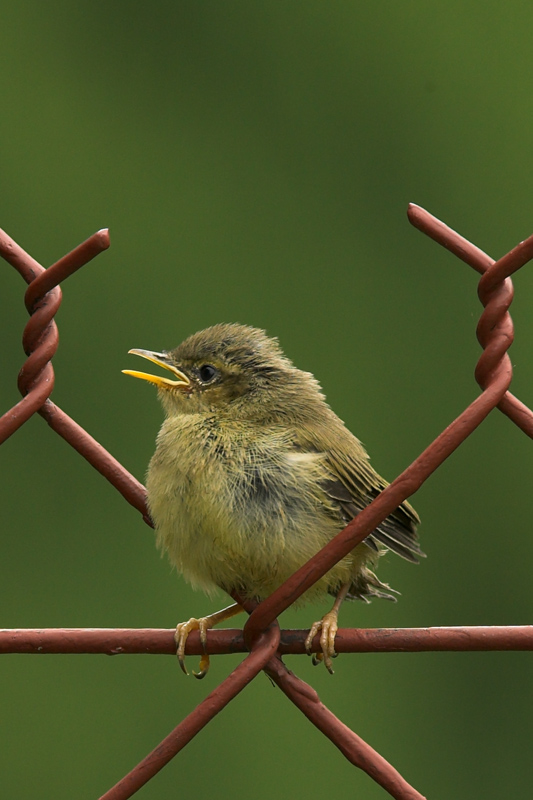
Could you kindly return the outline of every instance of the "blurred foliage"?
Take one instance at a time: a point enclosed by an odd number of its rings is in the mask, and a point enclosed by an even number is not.
[[[1,4],[3,41],[0,57],[0,225],[45,266],[102,226],[110,226],[113,247],[64,284],[54,399],[142,480],[161,416],[153,391],[119,374],[130,363],[129,347],[172,348],[189,333],[219,321],[238,321],[267,328],[297,365],[317,374],[334,409],[367,445],[378,471],[392,479],[477,395],[472,373],[479,351],[474,332],[480,311],[474,272],[410,227],[404,215],[408,201],[418,202],[497,258],[533,231],[531,196],[533,97],[532,5],[520,0],[461,3],[229,2],[79,2],[25,0]],[[143,520],[37,416],[2,447],[1,609],[3,626],[171,626],[183,618],[215,609],[208,599],[194,593],[160,560]],[[529,729],[533,706],[530,654],[444,654],[343,656],[333,679],[304,658],[286,659],[340,717],[387,757],[427,797],[529,797]],[[33,657],[2,657],[2,793],[9,798],[96,798],[132,767],[239,661],[232,657],[215,659],[207,682],[186,681],[171,658]],[[399,604],[346,605],[340,618],[343,626],[400,626],[529,622],[532,614],[531,443],[496,411],[424,486],[413,500],[423,519],[422,541],[429,558],[417,568],[389,556],[379,573],[403,592]],[[138,795],[147,800],[204,793],[221,798],[289,796],[386,797],[384,792],[353,767],[261,676]],[[17,402],[16,375],[24,359],[19,339],[26,319],[21,278],[3,265],[1,411]],[[516,276],[514,392],[532,404],[533,278],[529,267]],[[286,612],[283,624],[305,628],[326,606]]]

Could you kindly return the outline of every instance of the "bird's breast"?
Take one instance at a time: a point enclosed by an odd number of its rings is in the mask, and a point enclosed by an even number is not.
[[[166,420],[159,434],[157,448],[149,468],[147,479],[148,499],[160,546],[167,551],[170,559],[191,583],[208,591],[215,587],[244,589],[249,595],[266,596],[319,549],[342,527],[321,486],[326,475],[320,454],[297,452],[290,431],[282,428],[260,428],[188,415]]]

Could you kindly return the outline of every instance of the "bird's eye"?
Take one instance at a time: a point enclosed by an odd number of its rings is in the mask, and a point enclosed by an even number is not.
[[[213,381],[217,377],[219,373],[217,369],[213,366],[209,364],[205,364],[198,368],[198,373],[200,380],[204,383],[209,383]]]

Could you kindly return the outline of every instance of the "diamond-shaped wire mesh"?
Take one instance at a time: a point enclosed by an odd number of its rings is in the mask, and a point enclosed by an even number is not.
[[[280,659],[286,653],[304,653],[305,630],[280,631],[276,618],[370,533],[426,480],[496,407],[505,414],[525,433],[533,439],[533,412],[508,391],[513,371],[507,352],[515,334],[508,310],[514,295],[510,276],[533,257],[533,235],[496,261],[422,209],[411,204],[408,213],[410,222],[481,274],[477,293],[484,307],[476,332],[483,351],[474,373],[483,392],[432,442],[430,446],[336,537],[261,604],[246,602],[234,595],[250,614],[243,630],[208,631],[207,653],[247,652],[245,659],[132,771],[101,797],[107,800],[128,799],[184,747],[232,699],[263,669],[305,716],[335,744],[350,762],[362,769],[397,800],[422,800],[423,796],[406,781],[395,768],[331,713],[321,702],[314,689],[294,675]],[[151,526],[144,488],[110,453],[49,399],[54,385],[54,372],[51,361],[57,348],[57,329],[54,318],[62,299],[58,284],[109,246],[108,231],[101,230],[46,270],[0,230],[0,254],[28,283],[25,300],[30,317],[22,339],[27,358],[17,381],[23,398],[0,418],[0,444],[37,413],[117,489]],[[501,626],[388,630],[339,629],[336,640],[337,652],[383,652],[437,650],[533,650],[533,626]],[[175,653],[173,630],[80,629],[0,630],[0,653]],[[200,654],[202,650],[197,631],[187,639],[186,654]],[[317,634],[312,650],[320,650]]]

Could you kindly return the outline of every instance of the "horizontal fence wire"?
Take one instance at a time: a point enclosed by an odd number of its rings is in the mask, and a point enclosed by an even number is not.
[[[425,800],[398,771],[323,705],[314,689],[293,674],[280,659],[283,654],[304,654],[307,631],[279,630],[277,617],[358,544],[419,487],[496,407],[510,418],[524,433],[533,438],[533,411],[508,391],[513,372],[507,352],[515,334],[508,309],[513,299],[512,275],[533,257],[533,235],[496,261],[424,210],[411,204],[407,215],[412,224],[481,274],[477,292],[484,307],[476,334],[483,350],[474,374],[483,392],[379,495],[328,544],[261,604],[232,595],[250,614],[243,630],[208,630],[207,654],[248,653],[242,662],[151,753],[99,800],[127,800],[165,765],[260,672],[264,670],[303,714],[352,762],[398,800]],[[46,270],[7,235],[0,230],[0,253],[29,284],[24,301],[31,317],[23,333],[23,345],[27,358],[19,374],[18,384],[23,398],[0,418],[0,444],[37,413],[115,487],[129,503],[139,511],[147,525],[152,525],[146,503],[146,489],[108,451],[49,399],[55,382],[51,360],[57,348],[58,336],[54,318],[62,298],[59,284],[109,246],[108,231],[99,231]],[[533,626],[484,626],[410,629],[338,629],[335,643],[337,652],[383,652],[533,650]],[[86,629],[0,630],[0,653],[105,653],[111,655],[131,653],[175,654],[174,631],[162,630]],[[186,642],[186,654],[203,654],[198,632],[192,632]],[[315,636],[312,651],[319,651],[319,635]]]
[[[512,626],[461,626],[410,628],[382,628],[376,629],[338,628],[334,649],[339,653],[369,653],[454,651],[459,652],[486,651],[522,651],[533,650],[533,625]],[[91,629],[59,628],[55,629],[0,629],[0,654],[14,653],[49,654],[103,654],[112,656],[130,654],[176,655],[175,629],[125,629],[121,628]],[[207,634],[207,652],[211,655],[245,653],[249,651],[242,629],[208,629]],[[281,630],[277,651],[280,655],[306,655],[305,641],[308,634],[308,629]],[[185,655],[204,655],[204,648],[198,631],[191,631],[185,646]],[[318,633],[313,641],[311,652],[321,652]]]

